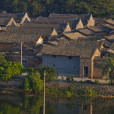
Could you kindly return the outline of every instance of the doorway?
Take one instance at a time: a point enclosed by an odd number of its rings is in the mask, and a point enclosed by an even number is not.
[[[84,66],[84,77],[88,77],[88,67],[86,66]]]

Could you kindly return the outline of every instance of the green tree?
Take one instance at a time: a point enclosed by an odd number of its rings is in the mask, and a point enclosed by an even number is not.
[[[103,69],[103,70],[102,74],[105,75],[107,75],[109,80],[110,80],[110,83],[114,83],[114,56],[110,57],[106,57],[106,63]]]
[[[24,70],[24,68],[20,63],[5,61],[6,62],[1,62],[0,65],[0,80],[7,81],[13,77],[13,76],[17,76],[21,74]]]
[[[58,75],[54,68],[50,66],[44,66],[43,71],[45,70],[46,72],[46,82],[52,81],[56,80],[55,79]]]
[[[58,75],[54,68],[50,66],[46,66],[48,65],[45,66],[41,68],[32,68],[28,69],[28,72],[29,74],[37,71],[40,73],[41,77],[42,80],[44,76],[44,69],[46,72],[46,82],[54,81],[55,79]]]
[[[37,71],[33,71],[32,73],[31,71],[25,79],[23,83],[24,85],[24,89],[27,91],[32,91],[36,93],[38,93],[42,91],[43,89],[43,80],[41,80],[41,78],[39,77],[41,77],[39,72]]]

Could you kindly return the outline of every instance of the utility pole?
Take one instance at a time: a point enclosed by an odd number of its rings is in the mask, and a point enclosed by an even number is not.
[[[43,114],[45,114],[45,81],[46,71],[44,69],[44,92],[43,105]]]
[[[22,64],[22,41],[21,43],[21,66]]]

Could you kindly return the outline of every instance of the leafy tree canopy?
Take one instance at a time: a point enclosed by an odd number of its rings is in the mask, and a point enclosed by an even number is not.
[[[114,19],[114,1],[112,0],[1,0],[0,7],[0,9],[5,10],[9,12],[25,12],[27,11],[31,16],[35,16],[42,15],[48,16],[50,12],[63,13],[76,13],[74,14],[81,13],[91,13],[95,16],[100,17],[104,17],[108,18],[109,17],[113,17]]]
[[[109,80],[110,80],[111,83],[114,83],[114,55],[111,57],[106,57],[106,63],[103,69],[103,73],[102,71],[103,75],[106,74],[107,75]]]
[[[27,77],[25,79],[23,83],[24,85],[24,89],[27,91],[32,91],[36,93],[38,93],[42,91],[43,89],[43,80],[41,80],[41,78],[39,77],[41,77],[39,73],[40,72],[35,71],[37,72],[34,71],[34,72],[29,73]]]
[[[24,67],[22,66],[20,62],[14,62],[6,61],[6,60],[3,54],[0,53],[0,80],[7,81],[13,77],[14,76],[18,76],[19,75],[24,71]]]

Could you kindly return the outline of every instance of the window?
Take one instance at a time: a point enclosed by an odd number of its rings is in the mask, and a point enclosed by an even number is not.
[[[84,66],[84,77],[88,77],[88,67],[86,66]]]
[[[72,56],[69,56],[68,59],[72,59]]]

